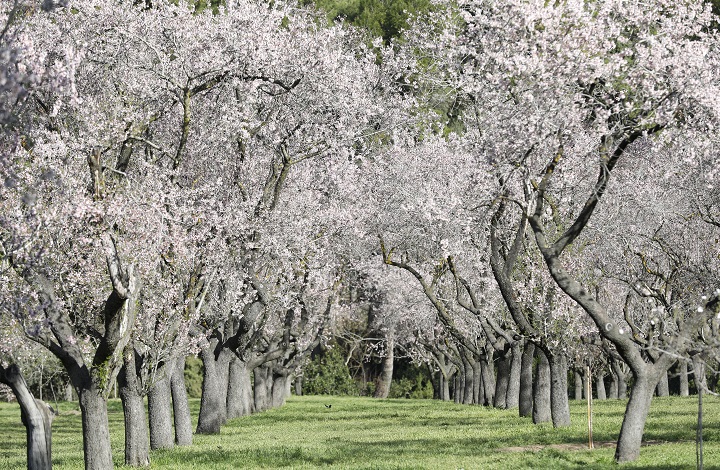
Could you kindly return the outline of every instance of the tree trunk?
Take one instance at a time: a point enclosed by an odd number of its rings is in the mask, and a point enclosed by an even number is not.
[[[618,393],[618,399],[625,399],[627,396],[627,377],[620,364],[617,360],[612,360],[611,365],[613,371],[617,377]]]
[[[386,354],[382,361],[382,370],[376,382],[376,386],[374,394],[374,398],[387,398],[389,394],[393,375],[394,355],[394,340],[391,338],[387,340],[386,350]]]
[[[473,374],[473,404],[482,404],[482,391],[483,387],[482,382],[482,367],[479,360],[473,360],[471,363]]]
[[[283,406],[287,397],[288,387],[288,383],[289,377],[285,374],[274,374],[272,384],[272,407],[275,408]]]
[[[552,419],[554,427],[562,427],[570,425],[570,419],[567,380],[568,369],[566,356],[559,354],[553,354],[547,357],[550,365],[551,383],[551,407]]]
[[[669,381],[667,372],[661,374],[658,382],[656,388],[656,392],[658,397],[669,397]]]
[[[463,385],[463,398],[462,403],[468,405],[473,404],[474,382],[474,370],[471,363],[463,353],[461,358],[463,365],[463,372],[464,376]]]
[[[645,423],[648,415],[653,394],[656,384],[657,378],[652,377],[648,374],[636,375],[635,380],[626,409],[617,444],[615,455],[616,462],[624,462],[633,461],[637,459],[639,455]]]
[[[246,363],[235,356],[230,363],[228,388],[226,401],[227,407],[227,417],[230,419],[249,415],[254,412],[253,394],[250,371]]]
[[[85,470],[107,470],[113,468],[112,454],[110,442],[107,404],[107,400],[103,393],[94,386],[77,390],[81,412],[85,466]]]
[[[300,375],[296,377],[295,376],[294,385],[294,392],[296,396],[301,396],[303,395],[302,388],[302,376]]]
[[[583,375],[581,371],[576,369],[573,374],[574,378],[574,400],[582,400],[583,396],[584,388],[583,383],[584,385],[584,380]]]
[[[552,418],[551,407],[551,388],[550,384],[551,380],[550,366],[546,355],[543,350],[535,347],[536,355],[538,359],[533,386],[533,408],[532,417],[535,424],[551,422]]]
[[[51,470],[51,427],[52,415],[46,404],[40,400],[36,400],[30,392],[18,366],[14,364],[5,369],[0,363],[0,382],[10,386],[20,406],[22,421],[26,428],[27,460],[27,470]]]
[[[170,383],[173,406],[173,414],[175,433],[175,443],[180,446],[188,446],[192,444],[192,428],[191,417],[184,375],[185,363],[185,357],[181,356],[175,360],[170,372]]]
[[[453,390],[453,399],[455,404],[461,404],[463,399],[464,383],[463,385],[464,379],[464,374],[461,367],[455,375]]]
[[[495,390],[495,395],[493,405],[497,408],[506,408],[506,400],[510,377],[512,359],[510,349],[500,355],[497,362],[497,378]]]
[[[688,365],[685,360],[680,360],[678,364],[678,369],[680,385],[680,396],[688,397],[689,395]]]
[[[511,347],[512,356],[510,362],[509,381],[506,396],[506,408],[509,409],[518,407],[520,390],[520,382],[522,358],[521,347],[522,343],[519,341],[515,341]]]
[[[481,358],[481,367],[484,396],[483,404],[490,407],[494,402],[494,397],[496,393],[496,385],[492,359],[492,354],[488,354],[487,356]]]
[[[533,366],[535,351],[535,344],[526,340],[521,359],[520,385],[519,398],[519,416],[524,417],[528,417],[532,416],[533,404]]]
[[[604,373],[601,371],[599,371],[596,378],[596,391],[598,400],[607,400],[606,391],[604,380]]]
[[[608,398],[613,399],[618,399],[618,380],[617,376],[613,370],[611,368],[610,375],[611,379],[609,389]]]
[[[216,434],[220,432],[220,428],[227,420],[226,403],[229,370],[230,352],[223,349],[216,353],[215,350],[218,346],[218,339],[212,338],[209,347],[202,350],[200,356],[203,362],[204,370],[200,410],[196,432],[200,434]]]
[[[149,451],[148,428],[143,397],[138,381],[134,349],[130,343],[125,349],[124,363],[118,375],[118,382],[120,397],[123,407],[125,431],[125,465],[136,467],[148,466],[150,462]]]
[[[155,384],[151,388],[148,394],[148,409],[150,433],[150,447],[152,450],[163,449],[169,449],[174,447],[173,423],[172,415],[171,400],[170,381],[167,377],[156,378]]]
[[[272,384],[270,375],[271,373],[269,367],[261,366],[254,369],[253,373],[254,379],[254,406],[256,412],[261,412],[270,408],[270,402],[269,392]]]

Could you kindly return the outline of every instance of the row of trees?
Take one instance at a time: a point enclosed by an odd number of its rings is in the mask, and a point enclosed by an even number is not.
[[[45,2],[43,12],[32,3],[19,0],[2,7],[1,52],[9,59],[0,67],[2,133],[0,237],[1,377],[19,377],[15,358],[30,339],[60,359],[77,394],[81,407],[86,468],[112,468],[106,401],[116,377],[125,412],[125,463],[146,466],[150,449],[190,444],[192,434],[182,373],[185,356],[198,353],[205,366],[198,433],[216,433],[227,419],[281,404],[313,349],[350,323],[364,322],[373,353],[384,357],[375,394],[386,397],[395,352],[432,364],[439,397],[448,399],[452,379],[455,400],[519,409],[522,416],[568,425],[568,366],[591,362],[608,364],[619,396],[631,375],[632,387],[615,457],[619,461],[636,459],[653,392],[671,367],[693,368],[696,387],[705,387],[703,366],[717,362],[720,243],[717,189],[718,39],[711,7],[700,1],[661,1],[648,5],[618,0],[572,0],[565,2],[468,0],[435,8],[407,30],[402,41],[388,47],[345,25],[327,26],[317,13],[292,4],[237,1],[199,11],[182,2]],[[16,392],[27,416],[38,416],[26,394]],[[29,454],[46,455],[40,444],[28,447]],[[150,439],[143,400],[148,395]]]

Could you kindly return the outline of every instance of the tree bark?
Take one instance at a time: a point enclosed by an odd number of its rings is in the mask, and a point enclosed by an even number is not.
[[[523,351],[521,359],[520,384],[519,397],[519,416],[524,417],[528,417],[532,416],[533,406],[533,366],[535,351],[535,345],[529,341],[525,341],[525,345]]]
[[[511,347],[511,351],[512,355],[510,361],[509,381],[506,394],[506,408],[509,409],[518,407],[519,402],[522,356],[521,341],[515,341]]]
[[[497,365],[497,378],[495,390],[495,395],[493,405],[497,408],[506,408],[506,401],[510,377],[511,362],[512,362],[510,349],[508,349],[498,358]]]
[[[255,411],[258,412],[266,411],[270,406],[270,395],[269,397],[270,388],[272,384],[270,375],[271,373],[269,367],[263,366],[259,366],[253,370],[254,384],[254,403]]]
[[[647,374],[636,375],[635,380],[626,409],[615,453],[615,460],[618,462],[627,462],[636,460],[639,455],[645,423],[649,412],[650,406],[657,380]]]
[[[475,359],[471,361],[471,365],[473,373],[473,404],[482,404],[483,385],[482,384],[482,367],[479,360]]]
[[[583,396],[584,388],[584,382],[583,374],[580,370],[576,369],[573,372],[574,382],[574,400],[582,400]]]
[[[533,385],[533,408],[532,417],[535,424],[550,422],[552,421],[551,402],[551,385],[550,387],[551,377],[550,366],[546,355],[540,347],[535,348],[538,361]]]
[[[301,396],[303,395],[302,386],[302,375],[297,375],[299,376],[295,377],[294,384],[294,392],[296,396]]]
[[[228,387],[226,405],[227,403],[227,417],[230,419],[249,415],[254,412],[253,393],[251,379],[251,374],[247,364],[236,357],[233,357],[230,363]]]
[[[669,381],[667,372],[663,372],[660,376],[658,383],[656,387],[656,392],[658,397],[669,397]]]
[[[150,447],[152,450],[163,449],[169,449],[174,447],[173,423],[172,415],[171,400],[170,381],[167,377],[156,378],[155,384],[151,388],[148,394],[148,409],[150,433]]]
[[[678,370],[680,385],[680,395],[685,397],[689,396],[689,389],[688,368],[688,364],[685,360],[680,360],[678,364]]]
[[[35,399],[29,390],[26,382],[18,366],[13,364],[5,368],[0,364],[0,382],[9,386],[12,390],[20,406],[22,421],[26,429],[27,461],[27,470],[51,470],[51,430],[52,414],[45,403]]]
[[[289,378],[287,374],[273,374],[272,387],[272,407],[275,408],[283,406],[287,397],[288,390],[288,382]]]
[[[376,382],[376,386],[374,394],[374,398],[388,398],[393,375],[394,357],[394,339],[392,338],[387,339],[386,354],[382,361],[382,370]]]
[[[627,376],[623,370],[618,360],[611,360],[611,366],[613,371],[617,378],[618,394],[618,399],[625,399],[627,396]]]
[[[463,368],[464,377],[463,384],[463,399],[462,403],[468,405],[473,404],[474,394],[474,368],[471,362],[466,355],[462,355],[462,359],[464,367]]]
[[[552,419],[554,427],[562,427],[570,425],[570,419],[567,380],[568,369],[566,356],[559,354],[551,354],[548,359],[550,365],[551,383],[551,407]]]
[[[611,379],[609,389],[608,398],[613,399],[618,399],[618,380],[617,376],[613,370],[611,368],[610,375]]]
[[[596,391],[598,400],[607,400],[606,391],[604,380],[604,375],[602,371],[599,371],[596,377]]]
[[[83,443],[85,466],[86,470],[107,470],[113,468],[112,454],[110,442],[107,404],[107,400],[103,393],[94,386],[78,390],[82,421]]]
[[[484,396],[483,404],[490,407],[494,402],[494,397],[496,393],[496,386],[495,377],[492,360],[493,355],[490,353],[480,359],[481,363],[482,380],[483,384]]]
[[[190,410],[184,376],[185,362],[185,357],[181,356],[175,360],[170,372],[170,384],[173,407],[173,414],[175,433],[175,443],[180,446],[188,446],[192,444],[192,427]]]
[[[209,346],[202,350],[200,356],[203,362],[204,370],[200,410],[196,432],[200,434],[216,434],[220,432],[220,427],[225,423],[227,418],[226,403],[229,371],[230,353],[220,346],[217,338],[211,338]]]
[[[148,466],[150,464],[148,432],[148,428],[142,391],[138,382],[134,348],[130,342],[125,349],[124,364],[118,375],[118,382],[120,397],[123,407],[125,431],[125,465],[136,467]]]

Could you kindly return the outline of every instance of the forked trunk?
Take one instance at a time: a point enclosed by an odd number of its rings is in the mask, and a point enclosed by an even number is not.
[[[173,407],[173,414],[175,433],[175,443],[180,446],[188,446],[192,444],[192,427],[190,411],[187,393],[184,376],[185,362],[185,357],[183,356],[175,360],[170,372],[170,383]]]
[[[172,416],[171,399],[170,382],[167,377],[162,377],[155,382],[148,394],[148,409],[150,433],[150,447],[152,450],[163,449],[169,449],[174,447],[173,423]]]
[[[521,359],[520,383],[519,400],[519,415],[522,417],[528,417],[532,416],[533,404],[533,366],[535,350],[535,345],[526,340]]]
[[[566,357],[561,354],[551,354],[548,359],[550,365],[551,385],[551,406],[552,420],[554,427],[562,427],[570,425],[570,418],[567,381],[568,370]]]
[[[550,366],[546,354],[539,348],[535,348],[538,360],[533,385],[533,408],[532,417],[535,424],[550,422],[552,419],[551,407]]]
[[[110,442],[107,401],[103,393],[92,386],[86,389],[78,390],[82,421],[83,443],[85,466],[85,470],[107,470],[113,468],[112,454]]]

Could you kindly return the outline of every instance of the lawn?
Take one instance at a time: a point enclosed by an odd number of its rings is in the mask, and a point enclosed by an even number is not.
[[[572,426],[559,431],[549,425],[533,425],[529,419],[517,418],[517,412],[425,400],[377,400],[364,398],[308,396],[291,398],[283,408],[231,421],[216,436],[195,436],[194,446],[152,453],[152,468],[179,469],[312,468],[318,467],[364,469],[458,469],[581,468],[590,469],[613,468],[613,443],[621,423],[625,401],[595,401],[594,438],[601,446],[593,450],[587,450],[586,406],[584,402],[571,402]],[[655,398],[645,434],[647,443],[638,461],[621,467],[631,469],[695,469],[695,443],[696,398]],[[53,463],[55,469],[82,469],[81,422],[74,403],[60,403],[61,414],[53,422]],[[24,433],[17,405],[1,403],[0,411],[0,470],[19,469],[24,467]],[[705,397],[705,469],[720,469],[720,397]],[[122,411],[119,401],[111,400],[110,413],[113,450],[116,464],[120,467],[123,457]],[[191,402],[197,415],[198,400]]]

